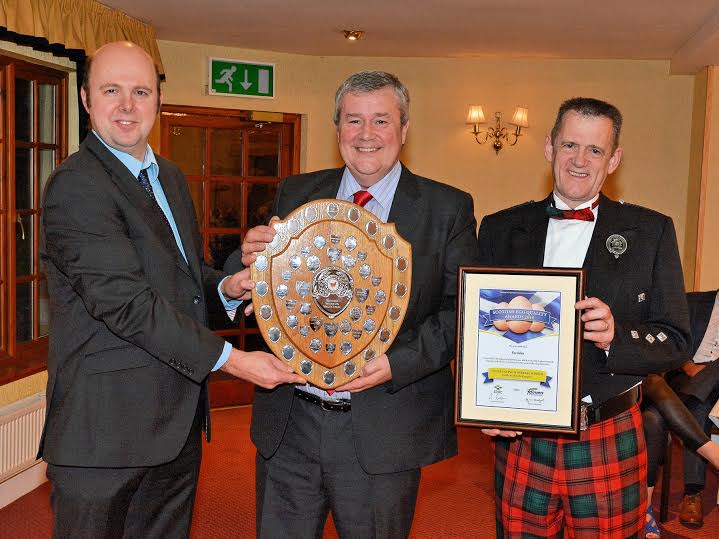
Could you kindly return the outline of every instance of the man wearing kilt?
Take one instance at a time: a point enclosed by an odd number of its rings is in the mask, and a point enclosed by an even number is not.
[[[584,325],[581,378],[582,420],[580,436],[535,434],[490,429],[484,432],[496,438],[495,482],[498,537],[562,537],[566,528],[569,537],[638,537],[644,531],[646,503],[646,453],[638,402],[640,398],[639,383],[646,374],[663,372],[681,365],[690,340],[682,271],[672,219],[642,207],[612,201],[600,192],[606,177],[618,167],[622,156],[619,140],[622,117],[614,105],[592,98],[572,98],[561,105],[552,132],[545,140],[545,156],[553,170],[553,191],[544,201],[527,203],[484,217],[478,233],[481,265],[527,267],[584,267],[587,273],[587,297],[576,303]]]

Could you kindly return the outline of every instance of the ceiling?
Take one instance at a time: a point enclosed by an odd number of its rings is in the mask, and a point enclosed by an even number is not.
[[[333,0],[100,0],[104,4],[150,24],[156,29],[158,39],[223,45],[244,48],[323,56],[355,56],[491,58],[496,57],[610,59],[671,59],[671,73],[693,73],[704,65],[719,64],[719,0],[362,0],[357,2]],[[344,29],[365,30],[364,39],[348,43],[341,34]]]

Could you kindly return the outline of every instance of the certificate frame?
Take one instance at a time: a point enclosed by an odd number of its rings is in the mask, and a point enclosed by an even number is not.
[[[585,269],[491,267],[461,266],[458,271],[457,342],[455,425],[519,431],[578,434],[580,425],[581,354],[583,335],[581,314],[573,305],[585,296]]]

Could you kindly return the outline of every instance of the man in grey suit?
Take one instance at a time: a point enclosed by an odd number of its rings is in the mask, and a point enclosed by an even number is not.
[[[55,517],[54,537],[188,537],[201,459],[201,427],[209,438],[208,372],[219,368],[268,388],[302,380],[275,357],[261,352],[246,353],[235,349],[205,327],[208,301],[216,294],[230,311],[247,292],[249,272],[228,276],[203,264],[201,240],[185,178],[176,166],[153,153],[147,142],[161,102],[160,79],[149,55],[131,42],[117,42],[100,47],[88,65],[81,95],[94,129],[79,149],[55,171],[45,192],[41,249],[51,300],[51,321],[47,395],[48,411],[39,453],[47,462]]]
[[[457,449],[453,418],[453,384],[450,363],[454,356],[457,283],[457,266],[476,261],[476,224],[471,196],[450,186],[417,176],[398,161],[409,125],[409,97],[406,88],[394,75],[375,71],[353,74],[337,89],[334,118],[340,151],[346,166],[287,178],[279,187],[272,213],[282,218],[307,201],[325,198],[349,200],[369,199],[365,207],[384,221],[395,223],[398,233],[412,244],[412,288],[407,314],[399,334],[387,353],[368,362],[360,376],[331,394],[310,385],[256,390],[251,433],[257,449],[257,536],[262,537],[321,537],[329,510],[341,537],[407,537],[410,531],[422,467],[455,455]],[[274,236],[274,228],[262,225],[249,231],[240,250],[229,257],[224,269],[234,271],[253,262],[256,255]]]

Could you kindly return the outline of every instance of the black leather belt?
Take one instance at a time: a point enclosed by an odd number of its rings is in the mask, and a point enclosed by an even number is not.
[[[320,398],[320,397],[297,388],[296,387],[294,393],[296,397],[318,406],[324,410],[329,411],[346,412],[351,410],[351,401],[347,399],[331,400],[327,400]]]
[[[614,417],[628,410],[640,400],[641,392],[640,390],[641,384],[639,384],[609,399],[598,406],[589,405],[585,403],[581,403],[580,412],[580,431],[586,430],[589,426]]]

